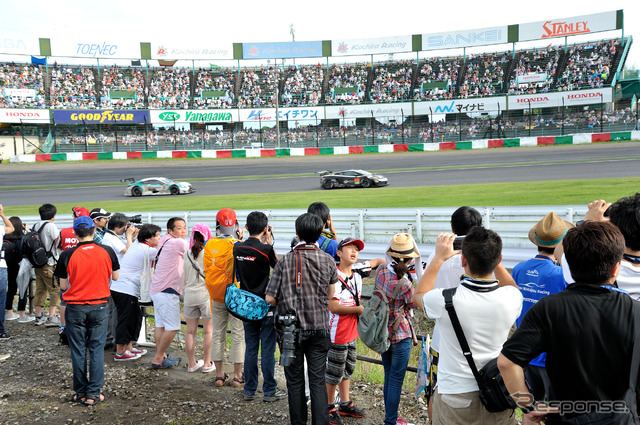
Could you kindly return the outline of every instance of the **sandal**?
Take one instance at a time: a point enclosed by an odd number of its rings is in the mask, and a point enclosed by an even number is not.
[[[108,399],[107,395],[103,393],[100,394],[96,396],[96,395],[87,394],[86,398],[82,403],[88,406],[93,406]]]
[[[84,403],[85,399],[86,401],[86,396],[82,394],[78,393],[75,393],[71,398],[70,402]]]
[[[216,377],[215,384],[216,387],[220,387],[224,386],[229,377],[230,376],[226,373],[223,373],[225,374],[221,377]]]
[[[235,388],[239,388],[244,386],[245,381],[244,377],[244,373],[243,372],[240,378],[234,378],[233,381],[233,385]]]

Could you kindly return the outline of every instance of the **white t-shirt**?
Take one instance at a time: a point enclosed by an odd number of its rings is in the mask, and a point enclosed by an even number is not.
[[[479,292],[460,285],[453,298],[454,306],[478,370],[482,368],[488,361],[498,356],[513,324],[520,314],[523,298],[517,287],[509,286],[501,287],[489,292]],[[434,289],[424,295],[423,302],[426,316],[440,321],[440,347],[438,369],[438,391],[442,394],[457,394],[478,391],[477,383],[464,356],[444,304],[442,289]]]
[[[42,238],[42,243],[46,251],[50,252],[53,255],[48,260],[47,264],[51,266],[55,266],[60,255],[61,251],[59,247],[59,239],[60,232],[55,223],[44,220],[34,224],[31,230],[36,231],[40,230],[44,223],[48,223],[41,234]]]
[[[445,289],[459,286],[461,275],[465,273],[461,263],[461,254],[457,254],[446,260],[442,265],[436,277],[434,289]],[[432,334],[431,348],[437,352],[439,352],[440,327],[437,319]],[[427,264],[430,264],[435,254],[434,252],[428,259]]]
[[[133,296],[138,297],[140,292],[140,276],[143,270],[145,252],[148,250],[150,261],[153,261],[156,255],[156,248],[151,248],[146,244],[135,241],[126,252],[120,262],[119,279],[112,281],[110,289],[114,291],[127,294]]]
[[[126,244],[121,237],[108,231],[104,235],[102,242],[103,245],[111,247],[116,254],[119,262],[122,262],[123,258],[125,254],[121,252],[126,248]]]
[[[621,266],[619,274],[617,278],[618,287],[628,292],[629,296],[636,300],[640,301],[640,265],[637,266],[627,261],[621,261]]]

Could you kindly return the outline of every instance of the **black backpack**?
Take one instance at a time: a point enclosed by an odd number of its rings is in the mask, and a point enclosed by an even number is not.
[[[22,246],[23,257],[28,259],[28,261],[32,264],[34,268],[40,268],[46,265],[49,259],[52,255],[51,251],[56,240],[52,241],[52,245],[48,251],[45,247],[42,238],[42,231],[49,222],[44,222],[37,231],[33,229],[25,234],[22,240]]]

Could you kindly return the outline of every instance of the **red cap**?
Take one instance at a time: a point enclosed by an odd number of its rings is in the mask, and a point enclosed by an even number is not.
[[[362,240],[349,237],[347,237],[340,242],[337,249],[342,249],[344,246],[352,244],[356,245],[359,251],[362,251],[364,248],[364,244]]]
[[[217,219],[218,224],[224,227],[231,227],[235,225],[237,220],[236,213],[232,209],[228,208],[224,208],[219,210],[216,216],[216,221]]]
[[[73,213],[76,218],[82,216],[90,217],[90,213],[89,210],[83,207],[79,207],[77,206],[72,208]]]

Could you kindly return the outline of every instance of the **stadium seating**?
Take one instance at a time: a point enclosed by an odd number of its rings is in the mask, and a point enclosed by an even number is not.
[[[10,64],[0,64],[0,107],[12,107],[17,108],[28,107],[45,108],[45,93],[42,72],[38,67],[24,64],[20,65]],[[33,90],[33,92],[19,92],[21,93],[13,92],[10,89]]]

